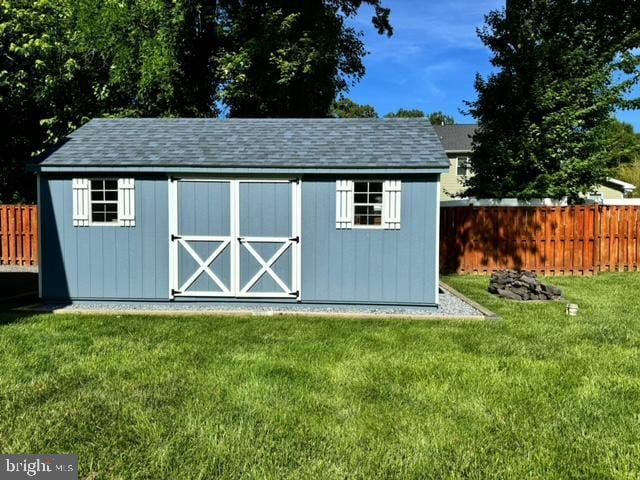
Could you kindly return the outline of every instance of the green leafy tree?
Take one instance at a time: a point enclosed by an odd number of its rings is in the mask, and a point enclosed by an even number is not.
[[[219,60],[219,70],[222,83],[221,98],[228,107],[231,117],[324,117],[328,115],[333,101],[364,75],[365,69],[362,60],[366,52],[360,33],[347,24],[347,20],[354,17],[362,5],[374,6],[372,23],[380,34],[392,35],[388,9],[383,7],[380,0],[317,0],[310,2],[296,2],[280,0],[258,0],[250,2],[237,0],[228,2],[220,18],[220,24],[225,34],[224,48]]]
[[[446,125],[455,124],[455,119],[451,116],[447,115],[440,111],[439,111],[428,114],[429,122],[433,125]]]
[[[221,0],[0,0],[0,118],[6,119],[0,133],[0,202],[33,200],[35,191],[34,177],[25,173],[25,164],[90,118],[97,116],[216,116],[223,101],[233,116],[328,116],[334,97],[364,75],[363,58],[365,51],[359,32],[346,24],[366,4],[374,7],[373,25],[381,33],[390,35],[389,10],[381,6],[380,0],[327,0],[308,2]]]
[[[331,117],[340,118],[377,118],[378,114],[373,106],[364,104],[359,104],[348,98],[341,98],[333,103],[330,114]]]
[[[127,2],[84,0],[0,0],[0,118],[9,119],[0,131],[0,202],[33,200],[35,188],[33,176],[25,172],[25,164],[91,117],[105,115],[159,116],[164,115],[211,115],[216,114],[214,92],[217,85],[213,63],[216,39],[212,3],[205,1],[188,1],[138,0]]]
[[[627,123],[621,122],[615,119],[611,119],[605,130],[607,165],[611,167],[618,167],[622,165],[640,162],[640,134],[635,132],[633,126]]]
[[[407,109],[401,108],[396,112],[391,112],[385,115],[385,118],[421,118],[426,117],[426,113],[421,110],[417,109]]]
[[[574,200],[604,179],[610,168],[607,152],[607,133],[612,112],[616,107],[631,108],[638,106],[638,100],[627,97],[639,80],[637,48],[640,44],[640,2],[636,0],[621,2],[601,2],[594,0],[508,0],[505,9],[489,13],[479,38],[493,51],[492,63],[499,70],[485,79],[479,76],[476,80],[477,100],[467,104],[480,125],[474,137],[473,172],[467,182],[467,194],[485,197],[568,197]]]

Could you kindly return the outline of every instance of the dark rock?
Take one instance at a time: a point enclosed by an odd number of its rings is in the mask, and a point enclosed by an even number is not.
[[[562,295],[562,292],[560,288],[551,285],[547,285],[547,290],[551,295],[559,297]]]
[[[516,300],[523,300],[520,296],[513,292],[509,290],[501,289],[499,289],[498,292],[499,295],[504,298]]]
[[[520,278],[520,282],[529,286],[535,288],[538,284],[537,280],[533,277],[530,277],[523,274]]]
[[[541,283],[535,272],[526,271],[502,270],[493,273],[490,280],[488,291],[501,297],[516,300],[554,300],[561,297],[562,292],[559,288]]]

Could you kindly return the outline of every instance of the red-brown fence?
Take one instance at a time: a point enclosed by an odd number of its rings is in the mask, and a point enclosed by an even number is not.
[[[442,272],[475,273],[486,274],[501,268],[519,268],[532,270],[545,275],[589,275],[604,271],[640,271],[640,205],[615,205],[607,206],[590,205],[566,207],[442,207],[440,214],[440,266]],[[0,266],[33,267],[38,266],[38,208],[33,205],[0,205]]]
[[[565,207],[441,207],[440,267],[442,272],[474,273],[487,274],[502,268],[519,268],[532,270],[544,275],[589,275],[604,271],[638,271],[640,267],[640,205],[589,205]]]
[[[38,265],[38,208],[34,205],[0,205],[0,266],[33,267]]]

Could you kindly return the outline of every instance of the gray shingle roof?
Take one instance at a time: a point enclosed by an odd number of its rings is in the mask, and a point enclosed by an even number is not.
[[[443,146],[446,151],[472,151],[472,142],[471,138],[477,127],[477,124],[454,124],[452,125],[434,125],[433,127],[439,136]]]
[[[448,162],[437,134],[425,119],[164,119],[94,119],[71,134],[67,142],[43,160],[41,166],[129,166],[252,167],[351,168],[355,167],[420,168],[439,168],[448,166]]]

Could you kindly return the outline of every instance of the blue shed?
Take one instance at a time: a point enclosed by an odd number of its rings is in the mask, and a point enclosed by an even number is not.
[[[41,217],[41,297],[46,300],[205,301],[216,302],[295,302],[327,304],[438,306],[439,175],[448,169],[448,161],[436,132],[425,119],[94,119],[70,135],[66,142],[36,166]]]

